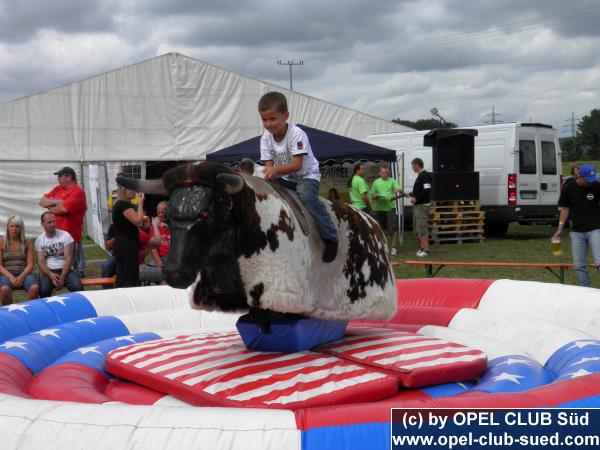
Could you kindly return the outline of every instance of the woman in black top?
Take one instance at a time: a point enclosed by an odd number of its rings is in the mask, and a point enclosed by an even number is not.
[[[113,254],[116,260],[116,278],[115,287],[127,287],[140,286],[139,275],[139,267],[137,255],[139,244],[139,238],[138,229],[143,223],[144,211],[143,213],[144,196],[140,194],[137,208],[129,202],[136,196],[136,192],[119,186],[118,195],[118,201],[113,205],[112,216],[114,228],[114,233]]]

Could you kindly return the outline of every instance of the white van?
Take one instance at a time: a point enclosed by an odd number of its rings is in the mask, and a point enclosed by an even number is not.
[[[522,223],[554,223],[558,218],[558,200],[562,183],[561,166],[561,154],[556,130],[552,126],[536,123],[503,123],[494,125],[463,127],[478,130],[478,135],[475,139],[475,152],[474,159],[475,171],[480,172],[480,204],[486,213],[486,233],[499,235],[505,233],[510,222],[515,221]],[[432,148],[423,146],[423,137],[429,130],[401,132],[371,135],[367,139],[368,143],[396,150],[398,156],[404,153],[404,185],[406,191],[411,191],[416,177],[409,163],[417,156],[424,161],[426,170],[432,171]]]

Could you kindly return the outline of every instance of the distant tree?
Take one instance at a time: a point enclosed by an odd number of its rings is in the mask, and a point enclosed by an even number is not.
[[[600,159],[600,109],[593,109],[588,116],[584,116],[579,122],[578,127],[577,146],[585,150],[586,155],[589,159],[596,160]]]
[[[427,130],[437,128],[454,128],[458,126],[457,124],[450,122],[444,123],[437,119],[432,118],[428,119],[418,119],[415,123],[414,121],[402,120],[400,118],[392,120],[393,122],[413,128],[417,130]]]
[[[578,145],[576,138],[569,137],[560,139],[560,145],[562,153],[562,161],[577,161],[581,160],[583,155],[583,151],[582,146]]]

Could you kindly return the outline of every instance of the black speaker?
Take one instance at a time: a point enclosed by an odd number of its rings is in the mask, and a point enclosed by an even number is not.
[[[437,201],[473,200],[479,200],[479,172],[435,172],[431,174],[432,176],[432,182],[431,201]]]
[[[474,139],[478,132],[477,130],[463,129],[437,129],[431,131],[424,136],[424,146],[432,146],[432,166],[433,172],[466,172],[474,170]]]

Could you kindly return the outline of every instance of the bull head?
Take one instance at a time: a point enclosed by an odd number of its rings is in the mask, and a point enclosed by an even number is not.
[[[166,280],[169,285],[176,288],[188,288],[195,280],[198,273],[206,262],[207,253],[211,243],[211,237],[218,229],[219,225],[218,217],[220,212],[215,210],[215,202],[225,198],[219,190],[229,194],[235,194],[243,188],[243,179],[238,175],[230,173],[219,173],[210,180],[201,179],[202,171],[193,169],[201,165],[179,166],[165,172],[161,180],[141,180],[123,177],[116,178],[118,184],[135,191],[150,194],[169,195],[169,200],[166,212],[171,232],[171,246],[163,271]]]

